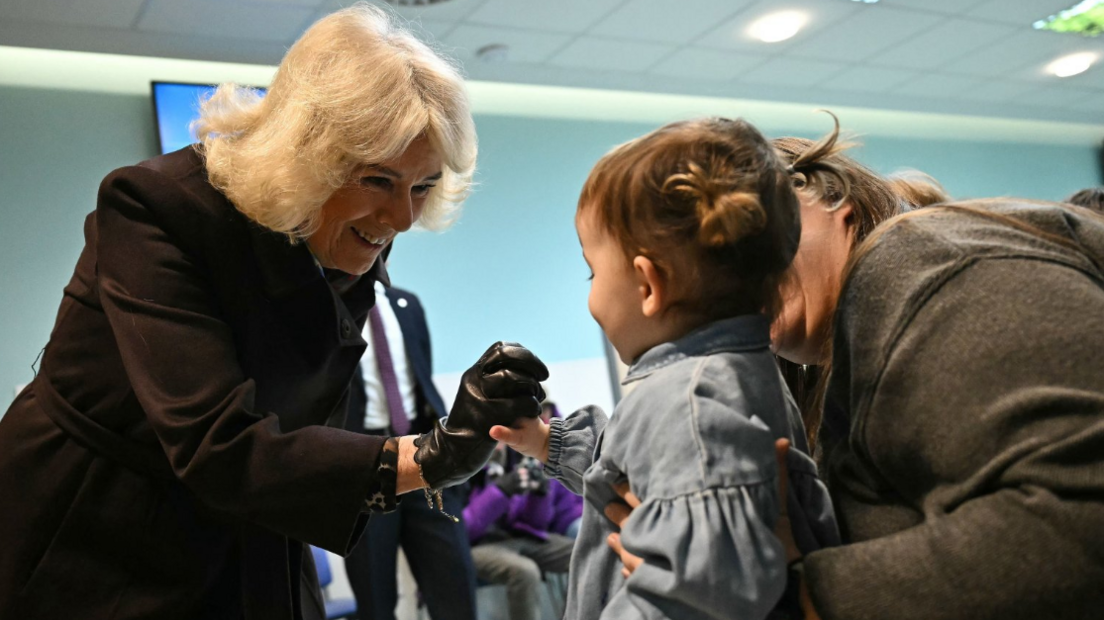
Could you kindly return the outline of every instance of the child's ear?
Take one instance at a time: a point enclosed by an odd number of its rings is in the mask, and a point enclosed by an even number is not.
[[[638,255],[633,260],[633,265],[637,280],[640,301],[643,315],[647,317],[656,316],[662,312],[669,303],[669,287],[666,273],[662,270],[649,258]]]

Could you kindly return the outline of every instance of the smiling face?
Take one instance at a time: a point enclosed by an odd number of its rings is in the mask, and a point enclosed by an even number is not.
[[[399,156],[379,164],[361,167],[345,185],[337,189],[321,207],[321,221],[317,230],[306,241],[321,266],[360,276],[370,269],[380,254],[398,233],[408,230],[420,216],[431,189],[441,177],[442,165],[441,158],[434,150],[425,136],[420,136]]]
[[[632,263],[625,255],[617,241],[607,232],[599,227],[592,210],[583,209],[576,217],[576,226],[584,257],[592,273],[588,307],[592,316],[598,323],[624,362],[628,364],[654,344],[649,339],[651,328],[641,306],[641,284]]]

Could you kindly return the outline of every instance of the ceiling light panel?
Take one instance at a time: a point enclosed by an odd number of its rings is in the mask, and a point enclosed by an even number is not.
[[[748,34],[764,43],[777,43],[792,38],[808,22],[808,17],[805,13],[798,11],[781,11],[761,18],[750,25],[748,29]]]
[[[1091,52],[1081,52],[1062,57],[1050,63],[1046,68],[1047,72],[1058,77],[1069,77],[1083,73],[1086,71],[1094,64],[1098,57],[1097,53]]]
[[[820,31],[829,30],[856,14],[864,11],[864,7],[848,1],[800,0],[760,0],[722,23],[695,42],[694,46],[723,49],[755,54],[784,52],[793,46]],[[800,11],[808,16],[808,20],[803,28],[792,39],[768,46],[748,33],[749,25],[764,17],[781,11]]]

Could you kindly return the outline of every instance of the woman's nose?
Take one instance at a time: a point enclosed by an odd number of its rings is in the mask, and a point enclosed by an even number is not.
[[[414,211],[414,203],[409,195],[399,194],[389,201],[387,207],[380,215],[379,220],[396,232],[404,232],[410,229],[417,217]]]

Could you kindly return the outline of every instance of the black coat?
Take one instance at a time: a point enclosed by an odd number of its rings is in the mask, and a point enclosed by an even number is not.
[[[374,280],[387,280],[381,261],[340,298],[327,283],[305,246],[252,224],[208,183],[199,155],[188,149],[112,172],[103,182],[96,210],[85,222],[86,245],[65,294],[37,378],[16,398],[0,425],[0,618],[292,619],[321,613],[313,567],[300,540],[344,555],[364,529],[366,491],[372,483],[383,439],[323,426],[342,426],[350,380],[366,347],[360,329],[374,300]]]

